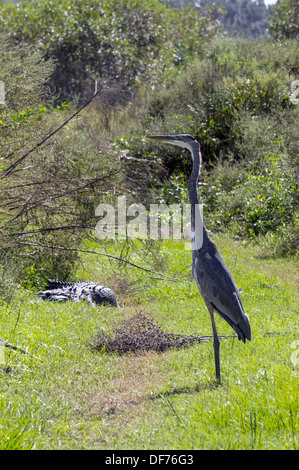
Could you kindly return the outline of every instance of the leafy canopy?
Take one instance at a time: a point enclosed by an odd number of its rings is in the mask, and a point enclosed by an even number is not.
[[[214,7],[206,8],[200,16],[196,9],[190,6],[182,10],[168,8],[156,0],[125,0],[120,2],[116,0],[51,0],[46,2],[40,0],[33,2],[26,1],[20,4],[0,4],[0,30],[8,31],[16,43],[35,44],[43,54],[45,59],[51,58],[58,64],[51,81],[53,88],[60,90],[65,100],[87,92],[89,96],[95,79],[121,83],[127,93],[141,82],[153,83],[172,73],[175,67],[185,64],[187,60],[196,56],[202,52],[203,43],[213,37],[218,27],[218,17],[221,9]]]

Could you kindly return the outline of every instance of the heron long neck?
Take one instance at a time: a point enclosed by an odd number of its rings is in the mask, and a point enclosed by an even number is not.
[[[189,198],[190,204],[199,204],[199,200],[197,190],[197,184],[201,169],[201,154],[199,145],[196,141],[193,145],[191,152],[192,155],[193,165],[192,171],[190,176],[188,185],[189,193]]]
[[[202,216],[200,212],[198,195],[197,188],[197,184],[201,169],[201,164],[202,160],[201,156],[200,147],[196,141],[193,145],[191,152],[193,161],[193,166],[188,185],[189,193],[189,201],[191,205],[191,229],[194,235],[194,240],[198,241],[194,245],[193,251],[194,250],[200,249],[209,239],[207,232],[202,220]]]

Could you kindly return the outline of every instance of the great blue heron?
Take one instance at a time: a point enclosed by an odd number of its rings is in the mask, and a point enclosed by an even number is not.
[[[56,301],[61,302],[69,300],[76,302],[82,300],[84,300],[91,304],[117,306],[117,301],[115,293],[110,288],[94,282],[77,282],[75,283],[49,279],[46,290],[39,292],[39,296],[44,300]]]
[[[213,332],[216,375],[217,380],[220,381],[220,363],[219,352],[220,346],[214,316],[214,311],[220,315],[236,332],[239,340],[242,340],[245,344],[246,339],[251,340],[251,330],[248,317],[244,312],[239,291],[231,272],[219,253],[216,246],[210,238],[204,225],[201,219],[197,189],[197,184],[202,162],[200,146],[196,139],[191,136],[186,134],[180,135],[155,135],[147,136],[148,139],[161,141],[188,149],[191,153],[193,162],[193,166],[188,185],[191,210],[192,254],[192,274],[201,295],[208,309],[211,319]]]

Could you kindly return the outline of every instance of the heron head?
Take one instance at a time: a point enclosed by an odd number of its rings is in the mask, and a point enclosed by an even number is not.
[[[167,143],[185,148],[187,148],[192,153],[193,147],[194,149],[194,144],[198,144],[198,142],[191,135],[185,134],[181,134],[177,135],[154,135],[146,136],[147,139],[155,140]]]

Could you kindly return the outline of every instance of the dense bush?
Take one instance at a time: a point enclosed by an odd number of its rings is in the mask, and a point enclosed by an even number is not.
[[[276,4],[274,5],[272,13],[269,19],[269,31],[272,37],[278,40],[294,39],[297,38],[298,40],[299,32],[299,25],[298,21],[299,15],[299,3],[295,0],[278,0]]]
[[[51,0],[46,2],[42,0],[33,2],[26,1],[19,4],[0,4],[0,29],[7,31],[16,43],[36,45],[45,59],[52,58],[57,65],[50,81],[52,88],[58,90],[63,99],[71,99],[77,96],[89,96],[94,87],[94,80],[107,81],[111,84],[117,82],[122,90],[122,95],[128,97],[140,82],[154,83],[172,74],[174,67],[183,64],[189,59],[201,53],[204,42],[213,37],[218,26],[219,9],[215,7],[207,8],[200,17],[195,8],[189,7],[182,11],[166,7],[156,0],[139,1],[135,0],[120,1],[116,0]]]
[[[299,201],[298,194],[298,141],[297,137],[298,107],[291,98],[291,82],[295,79],[298,65],[298,50],[296,41],[277,47],[269,42],[261,42],[232,39],[216,39],[212,44],[204,60],[192,63],[185,72],[179,75],[169,87],[152,95],[149,100],[149,111],[145,114],[143,133],[189,133],[197,137],[201,144],[203,160],[201,195],[207,224],[212,230],[229,230],[236,235],[252,239],[270,233],[286,233],[288,226],[296,233],[290,246],[291,252],[298,243],[297,217]],[[185,182],[181,185],[182,175],[187,179],[191,169],[191,161],[189,153],[176,148],[149,143],[143,155],[162,163],[165,172],[152,174],[148,181],[148,186],[159,188],[160,198],[169,202],[185,195]],[[142,151],[137,135],[125,138],[123,151],[140,158]],[[169,184],[165,179],[165,173],[170,177],[172,190],[168,189]],[[180,182],[181,189],[175,189]]]
[[[238,34],[244,36],[254,36],[256,37],[266,35],[267,21],[270,10],[269,6],[265,6],[264,0],[253,1],[249,0],[201,0],[200,5],[210,5],[214,3],[217,5],[221,5],[225,10],[225,14],[222,21],[226,31],[231,34]]]
[[[41,53],[32,48],[21,45],[12,47],[10,38],[2,36],[0,58],[0,80],[5,83],[5,100],[0,106],[0,138],[1,142],[0,155],[1,172],[0,187],[1,200],[0,205],[0,272],[2,267],[7,276],[10,267],[11,275],[17,278],[26,278],[29,285],[48,276],[60,277],[65,279],[72,276],[78,260],[77,252],[56,250],[53,246],[69,248],[77,248],[86,236],[86,228],[96,226],[95,208],[110,189],[119,169],[109,156],[109,150],[101,152],[100,143],[90,138],[86,129],[80,125],[80,120],[71,122],[34,151],[27,153],[64,122],[75,111],[64,104],[55,107],[46,93],[44,83],[53,69],[53,62],[42,60]],[[14,167],[19,158],[28,155]]]
[[[278,122],[282,114],[287,119],[294,107],[290,98],[291,92],[290,83],[295,77],[298,55],[297,43],[290,43],[278,49],[270,43],[259,43],[254,41],[217,39],[211,46],[205,60],[191,64],[185,73],[181,74],[169,88],[158,93],[151,99],[149,116],[155,128],[155,122],[166,131],[188,132],[196,136],[201,142],[204,160],[208,164],[230,154],[236,160],[249,156],[244,141],[247,130],[244,119],[252,124],[256,118],[258,122],[269,119]],[[265,133],[259,133],[260,140],[264,140]],[[250,151],[250,159],[256,157]]]
[[[264,235],[270,231],[275,232],[282,227],[295,223],[299,202],[298,185],[296,181],[296,174],[290,169],[284,168],[282,157],[275,158],[264,156],[264,167],[260,167],[259,171],[255,170],[249,171],[244,171],[244,165],[239,165],[231,171],[229,164],[219,165],[214,172],[213,178],[209,178],[201,193],[207,213],[214,230],[226,231],[228,227],[232,234],[252,239],[260,235]]]

